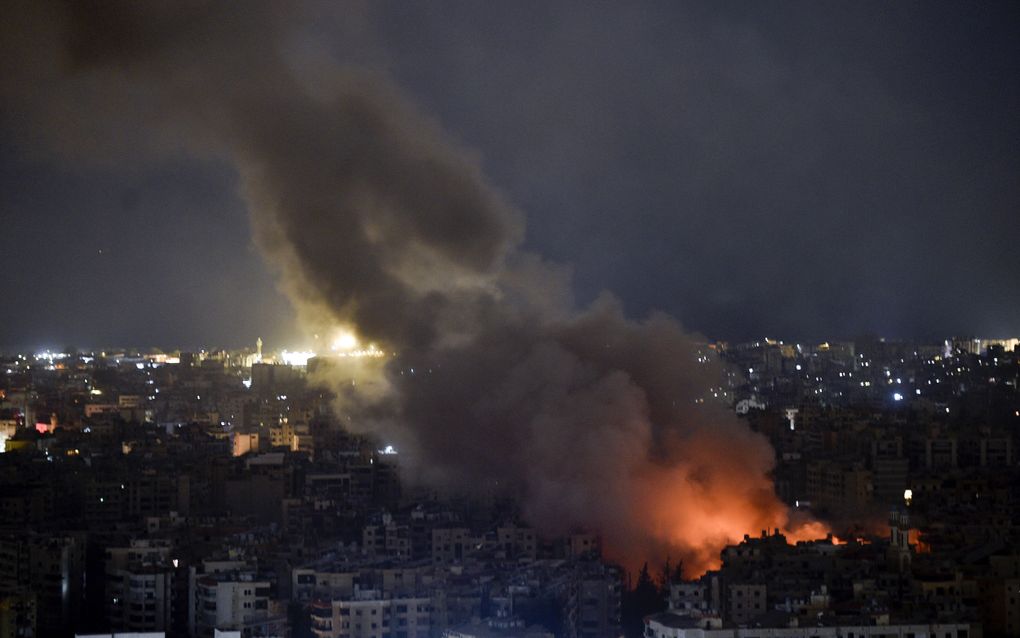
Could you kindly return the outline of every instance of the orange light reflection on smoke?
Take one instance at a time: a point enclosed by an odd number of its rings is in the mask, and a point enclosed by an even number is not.
[[[799,517],[776,497],[773,486],[763,473],[758,482],[748,481],[748,473],[739,471],[727,472],[725,467],[706,477],[704,467],[695,470],[682,466],[651,471],[643,484],[646,488],[638,513],[648,525],[647,532],[658,541],[655,547],[646,548],[644,559],[654,565],[666,555],[683,559],[685,577],[694,578],[721,566],[721,552],[726,546],[742,543],[746,534],[756,538],[764,531],[771,535],[778,528],[790,543],[826,538],[830,532],[828,526],[816,520],[793,520]],[[632,555],[626,566],[630,569],[641,568]]]
[[[913,545],[915,551],[920,554],[930,553],[931,549],[930,545],[924,542],[919,529],[910,529],[908,533],[908,543]]]

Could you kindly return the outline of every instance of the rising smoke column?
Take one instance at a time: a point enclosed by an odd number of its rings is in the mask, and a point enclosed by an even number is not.
[[[220,158],[236,167],[256,238],[303,321],[313,330],[334,325],[354,327],[363,339],[400,355],[388,363],[373,395],[341,393],[348,425],[397,445],[407,459],[408,478],[439,486],[507,493],[520,498],[526,520],[548,534],[581,527],[602,531],[611,554],[630,564],[682,555],[691,574],[713,566],[722,547],[758,530],[787,526],[788,518],[767,477],[775,459],[768,443],[720,407],[698,401],[721,374],[714,363],[700,363],[696,341],[666,315],[631,321],[608,292],[586,309],[571,302],[569,271],[520,250],[524,218],[485,180],[477,160],[410,104],[382,75],[303,53],[294,29],[309,15],[284,3],[27,3],[14,11],[2,34],[5,104],[34,125],[26,138],[74,156],[117,162],[140,153],[185,153]]]

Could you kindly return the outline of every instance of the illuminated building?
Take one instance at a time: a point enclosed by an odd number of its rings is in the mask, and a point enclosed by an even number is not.
[[[18,427],[18,423],[16,419],[4,418],[0,420],[0,453],[6,452],[6,442],[17,433]]]
[[[307,426],[298,426],[299,428],[303,427],[306,431],[302,433],[296,433],[291,437],[290,451],[306,454],[310,459],[314,459],[315,445],[315,441],[313,436],[307,433]]]
[[[242,456],[246,454],[259,451],[260,436],[258,432],[232,432],[230,435],[233,457]]]

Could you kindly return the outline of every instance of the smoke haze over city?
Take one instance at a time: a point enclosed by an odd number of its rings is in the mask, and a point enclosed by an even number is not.
[[[823,9],[750,7],[737,3],[578,7],[565,3],[486,8],[455,4],[438,7],[308,3],[263,19],[257,6],[228,12],[232,29],[256,42],[268,27],[267,43],[291,28],[286,55],[304,89],[327,91],[316,68],[337,63],[379,70],[471,152],[506,201],[527,212],[524,247],[575,269],[574,292],[587,304],[603,289],[614,290],[632,316],[663,309],[708,337],[817,339],[870,333],[907,337],[973,333],[1005,335],[1015,332],[1017,270],[1009,248],[1016,205],[1016,93],[1015,8],[860,4]],[[4,316],[6,346],[94,347],[125,341],[142,345],[241,345],[260,335],[275,344],[294,337],[293,312],[253,248],[236,172],[228,163],[192,153],[150,154],[154,133],[146,127],[158,98],[136,95],[102,128],[72,129],[83,118],[66,113],[58,118],[78,142],[103,138],[107,162],[85,162],[48,153],[30,122],[72,104],[89,113],[83,86],[59,89],[31,74],[52,70],[54,48],[35,40],[40,55],[26,68],[18,56],[5,56],[2,174],[3,245],[21,285]],[[48,9],[14,5],[3,43],[6,51],[26,45],[16,33]],[[252,72],[267,53],[255,44],[218,59],[232,73]],[[106,42],[138,67],[156,45],[141,38]],[[89,300],[120,295],[144,300],[110,315]],[[85,39],[77,45],[81,69],[104,62]],[[27,82],[38,97],[30,114],[18,106]],[[213,39],[190,44],[212,55]],[[93,12],[91,4],[74,3],[81,15]],[[261,79],[268,83],[282,76],[268,70]]]
[[[0,207],[6,288],[0,309],[0,621],[27,636],[152,629],[157,635],[301,638],[639,638],[737,638],[750,628],[809,638],[823,626],[833,636],[1014,634],[1020,545],[1020,337],[1020,260],[1016,260],[1020,124],[1016,5],[837,5],[520,3],[208,2],[12,0],[0,28]]]
[[[505,493],[521,498],[526,520],[550,534],[577,528],[599,530],[618,559],[637,563],[674,552],[697,573],[716,563],[719,551],[748,531],[786,527],[788,516],[766,477],[774,462],[769,445],[724,410],[697,403],[721,377],[674,320],[659,314],[642,321],[627,320],[619,302],[607,292],[588,308],[573,307],[569,271],[519,249],[524,218],[489,184],[473,158],[405,100],[386,78],[327,60],[287,57],[287,19],[273,5],[249,6],[243,21],[201,4],[179,10],[133,3],[120,7],[43,16],[33,46],[43,41],[51,58],[23,51],[11,57],[39,62],[13,91],[57,152],[104,161],[133,141],[118,137],[122,130],[144,135],[152,153],[185,152],[225,158],[236,167],[258,244],[272,264],[307,333],[329,333],[337,325],[400,357],[382,370],[382,392],[342,394],[338,408],[354,430],[377,434],[406,453],[408,475],[431,485]],[[342,392],[346,380],[326,376]]]

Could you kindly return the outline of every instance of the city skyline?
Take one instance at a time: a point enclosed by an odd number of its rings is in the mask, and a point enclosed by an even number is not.
[[[606,2],[433,3],[292,1],[11,0],[0,27],[0,427],[0,638],[142,636],[154,638],[993,638],[1020,635],[1020,262],[1016,259],[1020,181],[1020,3]]]

